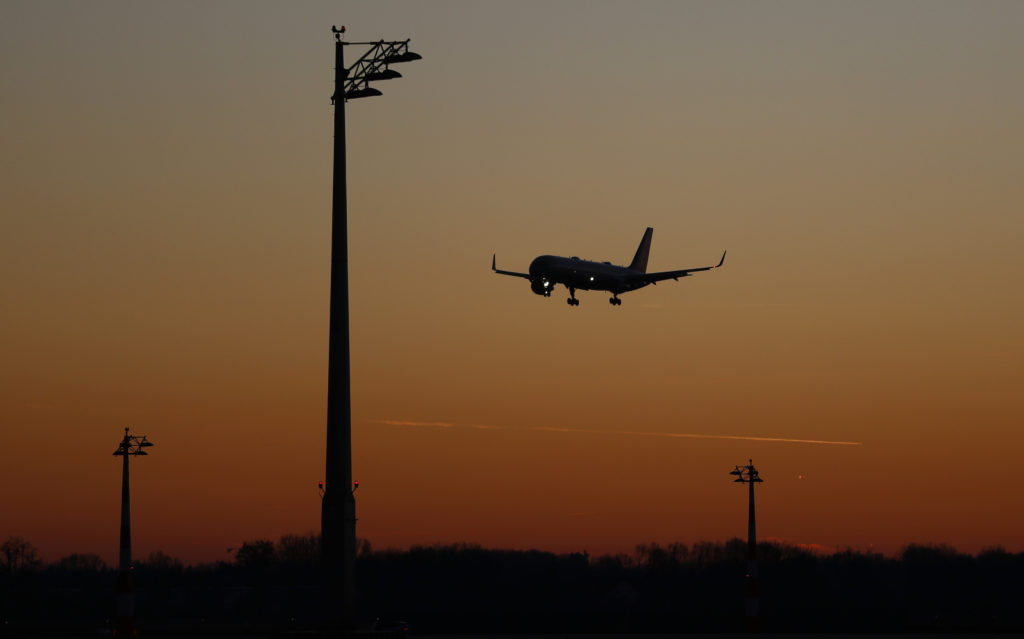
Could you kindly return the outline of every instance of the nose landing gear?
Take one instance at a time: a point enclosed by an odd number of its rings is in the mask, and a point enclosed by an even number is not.
[[[571,306],[579,306],[579,300],[575,296],[575,288],[570,288],[570,296],[567,300],[567,304]]]

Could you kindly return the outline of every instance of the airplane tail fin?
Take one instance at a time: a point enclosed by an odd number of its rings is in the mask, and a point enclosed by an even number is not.
[[[653,229],[648,226],[632,261],[629,266],[630,269],[638,271],[642,273],[646,273],[648,260],[650,249]]]

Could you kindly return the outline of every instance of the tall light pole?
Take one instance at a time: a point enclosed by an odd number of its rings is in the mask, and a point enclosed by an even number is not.
[[[754,484],[762,482],[757,469],[752,465],[752,460],[748,460],[748,465],[738,465],[729,473],[738,477],[733,482],[740,483],[747,483],[749,487],[748,532],[748,567],[746,575],[745,600],[745,617],[747,630],[751,632],[757,632],[759,624],[759,586],[757,565]]]
[[[326,462],[324,491],[322,502],[322,555],[332,608],[336,611],[334,621],[345,631],[355,626],[356,513],[352,469],[348,269],[347,184],[345,136],[345,105],[348,100],[382,95],[380,91],[369,86],[369,82],[402,77],[389,65],[421,59],[419,55],[408,50],[409,40],[349,43],[341,40],[346,28],[331,27],[335,37],[335,92],[331,99],[335,107],[334,122],[332,237],[329,336]],[[344,67],[343,48],[351,45],[370,46],[369,50],[349,68]]]
[[[131,637],[135,632],[134,607],[134,588],[132,572],[130,502],[129,469],[129,457],[149,454],[143,449],[154,445],[144,436],[130,436],[128,428],[125,428],[125,435],[113,455],[123,457],[122,476],[122,494],[119,561],[119,572],[116,590],[116,620],[115,634],[119,637]]]

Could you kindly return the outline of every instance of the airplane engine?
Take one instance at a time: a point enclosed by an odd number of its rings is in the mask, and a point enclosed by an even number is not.
[[[552,288],[553,288],[549,282],[540,280],[531,281],[531,290],[536,294],[546,296],[550,296]]]

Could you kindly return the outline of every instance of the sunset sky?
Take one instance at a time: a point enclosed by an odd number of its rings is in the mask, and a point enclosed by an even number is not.
[[[727,472],[751,457],[766,481],[758,487],[758,532],[764,539],[893,553],[909,542],[948,543],[967,553],[997,545],[1024,551],[1019,469],[1024,445],[1024,3],[1018,1],[732,2],[38,2],[0,2],[0,539],[20,534],[48,560],[83,551],[116,561],[121,467],[113,453],[126,426],[155,442],[149,457],[132,459],[134,555],[162,550],[190,562],[226,560],[243,541],[318,530],[324,469],[332,164],[333,24],[348,26],[347,40],[407,39],[424,60],[396,67],[405,78],[375,84],[385,95],[347,104],[354,470],[360,535],[379,548],[468,541],[491,547],[616,553],[650,542],[720,540],[746,534],[746,496]],[[626,294],[615,308],[602,292],[581,292],[579,308],[532,294],[526,281],[492,274],[489,263],[520,272],[540,253],[628,263],[647,225],[654,228],[650,271],[710,265],[728,248],[724,268]],[[348,63],[366,49],[350,46]]]

